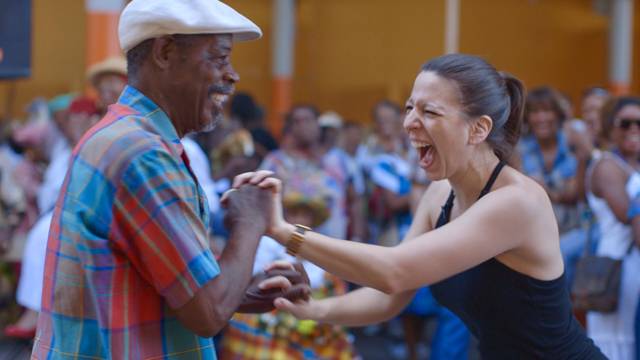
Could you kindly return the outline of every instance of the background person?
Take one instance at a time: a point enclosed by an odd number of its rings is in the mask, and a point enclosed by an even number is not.
[[[301,104],[293,107],[285,120],[285,130],[286,144],[279,149],[271,152],[265,157],[259,168],[272,171],[286,181],[287,186],[297,189],[321,189],[328,194],[330,213],[329,219],[321,226],[316,229],[329,236],[345,239],[349,233],[351,239],[365,239],[366,227],[362,213],[361,194],[357,192],[358,174],[349,157],[343,150],[334,147],[327,149],[320,144],[320,127],[318,121],[319,112],[312,104]]]
[[[640,238],[640,227],[629,226],[628,213],[631,202],[640,192],[640,173],[638,173],[640,152],[640,99],[632,97],[624,97],[616,100],[611,113],[605,113],[607,131],[610,135],[613,144],[617,149],[616,153],[603,152],[601,156],[593,159],[587,171],[586,184],[589,206],[599,220],[601,227],[601,234],[595,254],[623,260],[620,284],[620,291],[617,309],[611,313],[587,312],[587,333],[610,360],[635,360],[635,350],[634,323],[640,291],[640,251],[634,245],[629,254],[629,247]]]
[[[566,120],[566,114],[561,105],[556,91],[549,87],[539,87],[531,90],[527,96],[524,119],[529,129],[529,135],[523,136],[518,145],[518,151],[522,160],[522,172],[543,186],[551,201],[560,234],[560,243],[569,288],[572,282],[575,262],[581,255],[589,235],[587,208],[585,203],[580,200],[577,174],[578,166],[578,161],[570,149],[564,133],[561,129],[561,123]]]
[[[17,288],[16,299],[19,304],[24,307],[25,311],[15,324],[7,326],[3,331],[3,335],[16,338],[31,339],[35,336],[39,313],[41,309],[47,241],[55,203],[61,191],[71,156],[71,150],[85,130],[94,124],[93,117],[97,112],[95,105],[91,100],[77,96],[64,108],[67,96],[55,97],[51,102],[55,124],[46,124],[41,127],[43,131],[43,140],[49,137],[55,137],[55,143],[49,156],[51,160],[44,172],[43,181],[40,185],[37,192],[37,199],[39,218],[28,232],[22,259],[22,269]],[[58,128],[63,137],[58,138],[56,133],[52,133],[45,131],[54,127]]]
[[[99,118],[102,118],[106,113],[110,105],[115,104],[122,93],[127,84],[127,63],[125,58],[121,56],[117,56],[108,58],[89,67],[86,72],[86,77],[87,81],[96,91],[98,95],[97,106],[99,114]]]

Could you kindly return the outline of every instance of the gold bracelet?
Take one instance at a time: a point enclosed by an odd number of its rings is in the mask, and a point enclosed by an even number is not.
[[[287,244],[286,249],[286,253],[292,256],[296,256],[299,252],[304,241],[306,237],[305,234],[306,231],[312,231],[312,229],[306,226],[298,224],[295,224],[296,229],[292,233]]]

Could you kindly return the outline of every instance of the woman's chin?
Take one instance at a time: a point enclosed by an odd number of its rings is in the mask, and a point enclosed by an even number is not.
[[[435,171],[431,168],[427,168],[429,169],[423,169],[426,179],[433,182],[435,181],[439,181],[447,179],[445,175],[439,172]]]

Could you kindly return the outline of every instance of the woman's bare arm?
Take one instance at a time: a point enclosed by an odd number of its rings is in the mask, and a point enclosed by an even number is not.
[[[302,319],[311,319],[327,323],[348,326],[362,326],[386,321],[400,313],[408,304],[415,295],[416,289],[390,295],[371,288],[366,287],[348,293],[344,295],[320,300],[311,300],[310,302],[300,301],[293,303],[285,299],[278,299],[275,304],[279,309],[291,312],[295,316]],[[433,191],[423,194],[417,208],[411,225],[403,242],[410,242],[419,235],[431,230],[433,221],[429,213],[430,209],[430,203],[445,201]],[[437,185],[431,189],[437,189]]]
[[[357,244],[334,239],[312,232],[308,233],[300,253],[305,258],[332,273],[347,280],[391,294],[419,288],[442,280],[520,246],[525,242],[553,236],[553,232],[546,230],[553,216],[548,200],[542,189],[538,191],[512,186],[493,191],[452,222],[438,229],[420,235],[395,247],[387,248],[365,244]],[[292,225],[288,225],[278,230],[274,237],[281,243],[286,243],[293,229]],[[544,272],[533,275],[548,276]]]

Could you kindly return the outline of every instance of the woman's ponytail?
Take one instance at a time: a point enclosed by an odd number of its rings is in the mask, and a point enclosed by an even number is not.
[[[501,161],[504,161],[512,165],[517,161],[514,152],[520,137],[523,120],[526,95],[525,85],[520,80],[505,72],[499,72],[504,80],[510,104],[510,112],[505,123],[500,131],[503,133],[504,140],[499,148],[495,148],[494,151]]]

